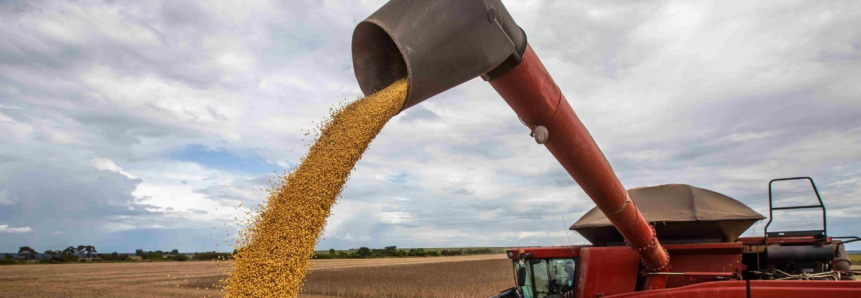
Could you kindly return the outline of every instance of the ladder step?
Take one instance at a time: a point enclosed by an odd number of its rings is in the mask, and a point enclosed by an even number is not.
[[[773,210],[782,210],[801,209],[820,208],[825,208],[821,205],[807,205],[805,206],[800,206],[780,207],[775,207],[771,209]]]

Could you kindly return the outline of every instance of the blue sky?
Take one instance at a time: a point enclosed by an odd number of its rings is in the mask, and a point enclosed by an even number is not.
[[[278,173],[282,172],[286,169],[266,160],[260,156],[250,152],[240,155],[222,150],[208,148],[202,145],[192,144],[184,147],[170,154],[169,158],[178,161],[195,163],[205,167],[224,171],[241,173],[251,175],[264,175],[268,173]]]
[[[304,135],[328,115],[329,108],[361,95],[353,73],[350,46],[353,27],[385,2],[380,0],[359,1],[52,1],[48,2],[2,1],[0,12],[0,134],[0,251],[15,251],[24,244],[41,251],[88,243],[104,251],[179,249],[183,251],[219,250],[234,237],[242,219],[265,199],[270,182],[300,160],[311,140]],[[680,182],[724,193],[767,215],[767,181],[785,176],[813,176],[829,209],[829,230],[832,235],[859,235],[858,216],[861,206],[861,47],[861,7],[858,1],[805,2],[697,1],[506,1],[507,7],[627,188]],[[317,248],[501,246],[569,244],[561,218],[570,224],[595,205],[541,146],[536,146],[512,111],[487,83],[477,78],[403,112],[390,121],[359,162],[329,220]],[[802,228],[818,223],[816,214],[800,212],[781,217],[783,228]],[[761,234],[764,221],[745,234]],[[574,244],[586,243],[583,238],[571,232]],[[798,198],[791,185],[786,200]]]

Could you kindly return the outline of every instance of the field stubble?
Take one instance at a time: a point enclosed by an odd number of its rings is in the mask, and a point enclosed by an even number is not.
[[[513,285],[513,278],[510,260],[489,260],[422,264],[363,268],[359,267],[323,270],[313,270],[306,276],[305,293],[311,294],[348,297],[379,298],[398,297],[487,297]]]
[[[325,260],[313,260],[312,269],[307,276],[303,298],[343,297],[383,298],[390,297],[486,297],[512,285],[513,281],[510,262],[502,255],[482,255],[455,257],[367,259]],[[0,297],[20,298],[37,297],[219,297],[223,294],[217,287],[218,280],[225,277],[219,268],[228,265],[211,262],[160,262],[148,263],[78,264],[0,266]]]

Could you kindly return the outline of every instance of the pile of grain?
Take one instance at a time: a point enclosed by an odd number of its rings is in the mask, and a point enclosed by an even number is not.
[[[296,297],[300,291],[310,264],[309,260],[314,253],[316,242],[321,234],[330,211],[355,165],[369,145],[383,127],[401,108],[406,96],[407,84],[406,79],[401,79],[383,90],[332,111],[331,118],[320,126],[319,137],[296,170],[282,178],[277,186],[272,189],[267,200],[245,230],[240,231],[240,239],[237,244],[238,250],[231,265],[234,272],[223,282],[226,297]]]

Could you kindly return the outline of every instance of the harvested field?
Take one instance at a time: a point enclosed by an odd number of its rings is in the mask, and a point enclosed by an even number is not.
[[[861,265],[861,254],[850,254],[849,257],[851,262],[856,265]]]
[[[191,262],[114,263],[90,264],[26,265],[0,266],[0,297],[170,297],[201,297],[217,294],[217,290],[198,289],[185,286],[187,280],[206,279],[221,275],[220,264],[204,261]]]
[[[357,267],[321,270],[312,270],[307,276],[305,287],[306,293],[311,294],[348,297],[487,297],[511,286],[514,280],[510,262],[504,259],[499,260],[491,260],[456,262],[441,262],[411,265],[356,268]]]
[[[509,262],[504,255],[481,255],[475,256],[416,258],[314,260],[306,285],[307,294],[299,296],[305,298],[344,297],[480,297],[510,287],[513,279]],[[211,286],[223,277],[219,267],[226,265],[209,262],[160,262],[153,263],[72,264],[0,266],[0,297],[20,298],[39,297],[221,297],[221,291]]]
[[[414,264],[426,264],[444,262],[453,262],[483,260],[493,260],[506,259],[505,255],[501,254],[495,254],[491,255],[458,256],[452,257],[436,257],[414,258],[395,258],[373,259],[338,259],[316,260],[312,260],[312,270],[319,269],[350,268],[355,267],[380,266]]]

